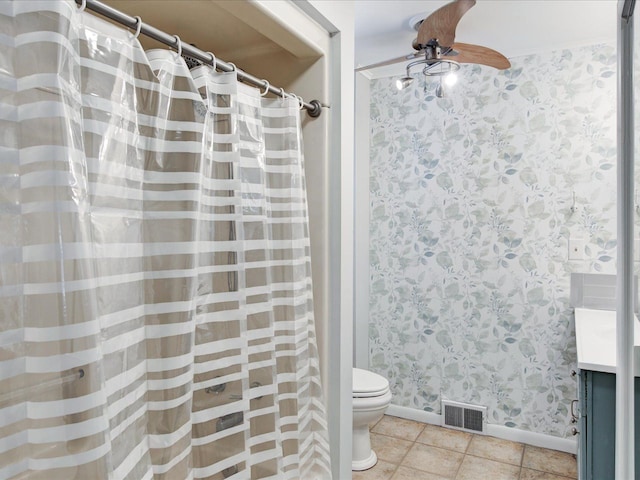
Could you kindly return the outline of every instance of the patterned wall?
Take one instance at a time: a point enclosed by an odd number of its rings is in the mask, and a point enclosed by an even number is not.
[[[568,436],[570,401],[576,397],[576,381],[568,375],[576,362],[573,318],[569,305],[569,279],[571,271],[615,273],[616,221],[616,58],[614,45],[600,45],[516,58],[508,72],[467,64],[460,72],[460,79],[445,99],[434,98],[436,79],[426,85],[419,77],[407,91],[397,92],[392,77],[371,82],[370,368],[391,380],[394,404],[440,413],[440,397],[488,406],[489,422],[562,437]],[[568,260],[569,235],[586,239],[585,260]],[[577,212],[570,212],[575,191]]]

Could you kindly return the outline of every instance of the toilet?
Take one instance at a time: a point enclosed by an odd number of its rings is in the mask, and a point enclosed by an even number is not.
[[[391,394],[388,380],[381,376],[369,371],[353,367],[353,429],[352,452],[352,470],[357,471],[369,469],[377,463],[377,456],[371,448],[369,427],[380,420],[391,401]]]

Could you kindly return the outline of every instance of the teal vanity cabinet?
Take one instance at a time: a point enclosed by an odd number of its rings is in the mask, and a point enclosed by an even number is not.
[[[616,377],[614,373],[579,369],[579,456],[579,480],[613,480],[615,476],[615,429]],[[635,378],[635,479],[640,480],[640,378]]]
[[[616,374],[616,312],[612,310],[601,310],[576,307],[574,311],[576,336],[577,364],[579,371],[578,400],[579,408],[577,433],[578,443],[578,468],[580,480],[615,480]],[[635,385],[635,480],[640,480],[640,324],[636,318],[634,327]]]

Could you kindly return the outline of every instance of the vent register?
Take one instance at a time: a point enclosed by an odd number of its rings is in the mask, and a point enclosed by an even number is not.
[[[486,407],[468,404],[446,400],[442,400],[442,426],[475,433],[485,433],[487,411]]]

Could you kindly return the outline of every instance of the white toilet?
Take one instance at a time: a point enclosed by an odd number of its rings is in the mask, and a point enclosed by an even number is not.
[[[353,368],[353,430],[352,453],[352,469],[357,471],[369,469],[377,463],[377,457],[371,448],[369,427],[380,419],[391,402],[391,394],[388,380],[377,374],[363,369]]]

